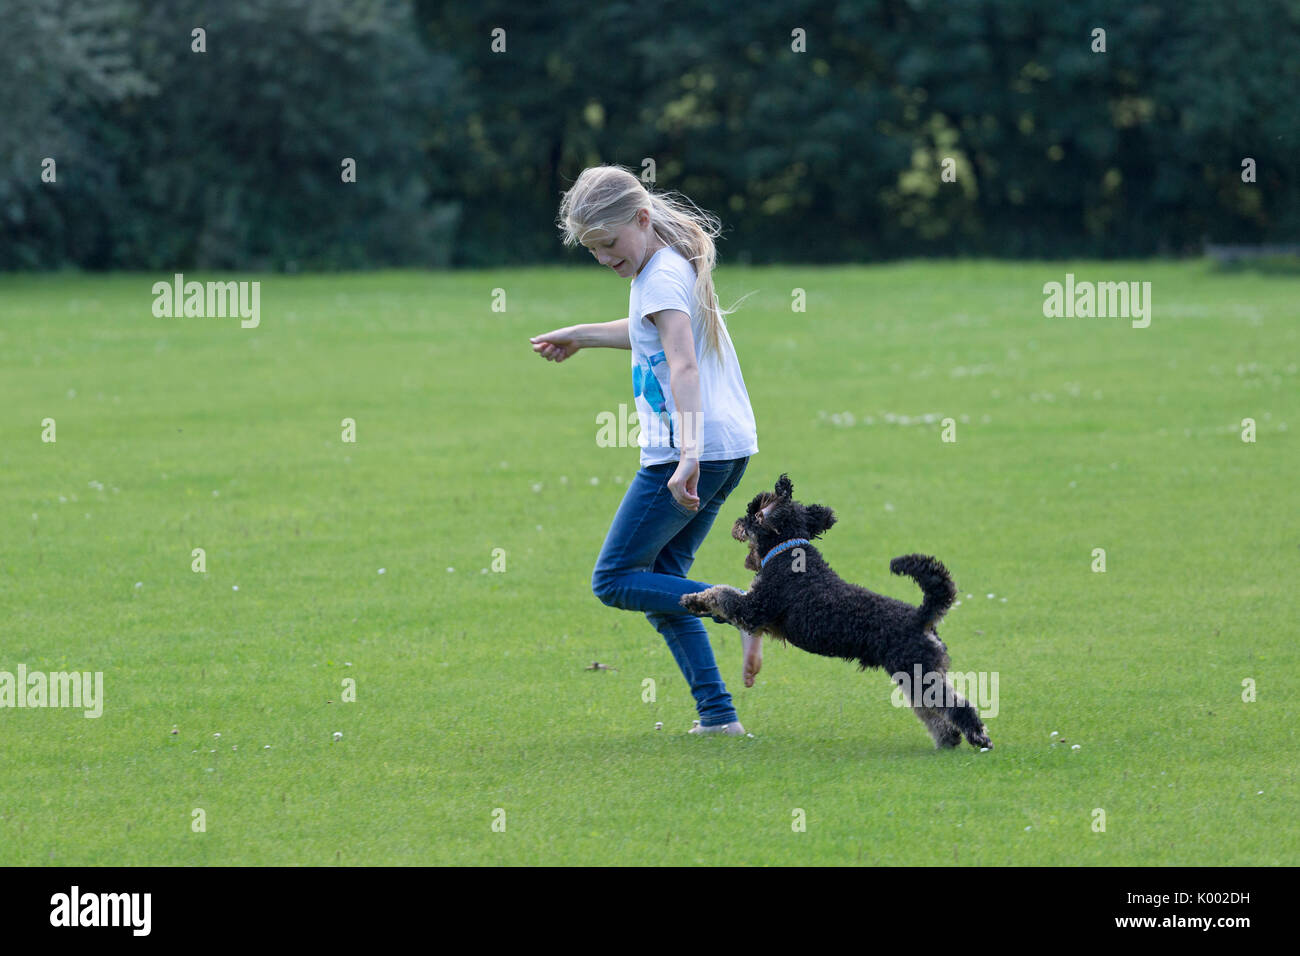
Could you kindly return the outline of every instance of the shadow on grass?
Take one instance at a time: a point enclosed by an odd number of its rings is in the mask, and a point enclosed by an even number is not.
[[[558,759],[569,760],[598,751],[604,760],[634,760],[639,757],[660,758],[670,755],[685,762],[715,758],[772,760],[780,763],[805,764],[809,762],[844,761],[874,762],[884,759],[929,760],[938,761],[952,758],[956,754],[987,757],[965,744],[950,751],[937,751],[924,733],[914,741],[903,736],[831,735],[820,731],[799,733],[769,730],[742,738],[692,735],[683,731],[611,732],[602,735],[576,734],[566,740],[551,738],[540,746],[536,740],[527,745],[530,753],[540,750]]]

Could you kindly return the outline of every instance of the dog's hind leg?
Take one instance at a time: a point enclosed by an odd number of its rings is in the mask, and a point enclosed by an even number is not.
[[[934,705],[940,701],[928,698],[923,680],[914,682],[912,674],[902,672],[896,674],[894,679],[914,713],[926,728],[932,738],[937,749],[949,749],[959,746],[962,738],[961,732],[948,720],[944,708]]]
[[[976,708],[956,691],[945,676],[945,701],[951,701],[952,705],[942,709],[943,715],[967,740],[974,747],[992,749],[993,745]]]
[[[937,749],[953,749],[961,744],[962,732],[951,719],[948,705],[953,702],[955,692],[946,676],[949,662],[945,647],[933,632],[926,632],[919,643],[912,646],[913,654],[887,658],[885,665],[902,692],[904,698],[929,732]],[[864,660],[864,668],[870,664]]]
[[[962,734],[947,718],[942,710],[929,707],[914,707],[914,712],[925,725],[935,743],[937,749],[951,749],[960,745],[962,738]]]

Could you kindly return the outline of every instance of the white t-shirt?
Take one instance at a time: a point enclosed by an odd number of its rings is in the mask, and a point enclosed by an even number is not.
[[[699,373],[702,410],[698,448],[700,461],[730,460],[758,453],[755,419],[734,348],[724,322],[720,336],[723,346],[720,364],[715,355],[703,356],[706,340],[703,319],[694,303],[695,267],[671,245],[656,251],[639,274],[631,281],[629,303],[629,336],[632,349],[631,363],[639,436],[641,466],[680,460],[681,419],[676,413],[676,402],[670,384],[670,370],[657,326],[645,316],[672,308],[690,316]]]

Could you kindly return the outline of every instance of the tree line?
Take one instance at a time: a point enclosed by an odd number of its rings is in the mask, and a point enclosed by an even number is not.
[[[1281,243],[1300,237],[1295,91],[1300,90],[1300,1],[1103,0],[1087,5],[1018,0],[815,0],[752,4],[705,0],[671,9],[637,2],[376,0],[248,0],[230,5],[188,0],[8,0],[0,50],[0,269],[355,269],[392,266],[452,267],[577,261],[558,241],[554,220],[561,193],[587,165],[618,162],[658,189],[680,191],[724,220],[721,262],[853,262],[907,256],[1098,257],[1196,253],[1204,243]]]

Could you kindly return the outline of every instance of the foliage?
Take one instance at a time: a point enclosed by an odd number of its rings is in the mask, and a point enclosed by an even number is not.
[[[156,268],[195,266],[286,269],[572,261],[552,225],[561,192],[586,165],[618,162],[641,173],[650,159],[656,187],[682,191],[728,224],[722,254],[738,261],[851,261],[907,255],[1111,256],[1196,252],[1203,242],[1294,242],[1300,229],[1292,92],[1300,86],[1300,6],[1293,0],[1264,0],[1235,8],[1207,0],[1104,0],[1084,7],[1025,0],[791,2],[749,5],[738,19],[733,2],[702,0],[665,17],[659,6],[637,3],[398,0],[263,0],[216,6],[195,0],[12,0],[0,51],[0,267]],[[40,181],[42,158],[58,159],[58,183]],[[344,156],[358,162],[357,183],[340,182]],[[207,29],[207,53],[190,51],[194,27]],[[1256,182],[1242,182],[1244,159],[1255,160]],[[1106,52],[1094,52],[1096,29],[1105,30]],[[940,177],[947,159],[955,181]]]

